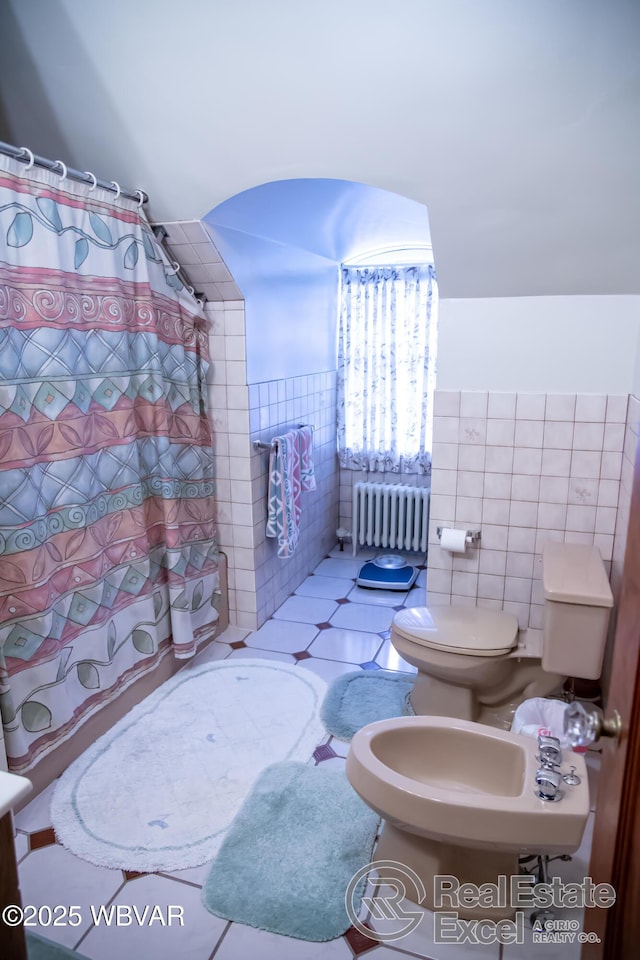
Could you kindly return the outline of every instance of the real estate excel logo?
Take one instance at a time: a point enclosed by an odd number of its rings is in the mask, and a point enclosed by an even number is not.
[[[616,892],[610,884],[597,884],[588,876],[580,882],[565,882],[559,876],[538,884],[531,875],[498,876],[496,883],[472,884],[451,875],[434,875],[433,880],[433,899],[429,910],[422,909],[426,894],[424,883],[411,868],[394,860],[380,860],[369,863],[354,874],[349,883],[345,896],[346,913],[354,927],[372,941],[390,942],[408,936],[427,914],[433,917],[433,944],[523,944],[527,942],[548,944],[599,943],[600,939],[594,931],[582,931],[582,914],[571,913],[589,907],[608,909],[616,903]],[[470,910],[489,915],[478,919],[468,919]],[[368,913],[369,925],[362,922],[363,907]]]
[[[355,928],[369,938],[385,943],[403,938],[416,929],[425,914],[419,908],[411,909],[403,902],[407,898],[417,904],[424,900],[426,891],[420,878],[411,868],[392,860],[380,860],[369,863],[356,872],[350,881],[345,894],[345,905],[348,917]],[[363,907],[368,910],[370,917],[379,927],[375,930],[364,924],[358,917]],[[360,893],[364,885],[364,895],[360,898]]]

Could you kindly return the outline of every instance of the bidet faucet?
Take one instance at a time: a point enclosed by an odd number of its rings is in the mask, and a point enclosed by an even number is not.
[[[545,801],[555,801],[560,800],[562,796],[562,792],[560,788],[563,781],[561,775],[556,771],[546,766],[537,770],[536,777],[536,785],[537,783],[536,795],[541,799]]]
[[[560,739],[549,735],[538,734],[538,743],[539,755],[537,758],[544,768],[552,768],[561,766],[562,760],[562,755],[560,747]]]

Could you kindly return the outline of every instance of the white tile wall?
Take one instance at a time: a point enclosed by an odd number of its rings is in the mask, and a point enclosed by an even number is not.
[[[640,401],[623,395],[562,395],[437,391],[434,400],[434,437],[429,558],[427,581],[429,602],[476,602],[482,606],[497,606],[516,614],[521,627],[541,628],[543,607],[540,580],[542,546],[547,539],[597,544],[614,583],[624,550],[632,463],[635,452]],[[441,550],[436,532],[437,526],[478,527],[482,534],[479,546],[460,556]]]
[[[335,543],[335,531],[338,525],[338,476],[335,443],[336,384],[335,370],[260,384],[247,385],[244,300],[205,227],[200,221],[163,222],[168,252],[181,267],[181,276],[207,298],[205,313],[208,324],[211,363],[207,378],[208,402],[214,435],[216,482],[216,522],[219,547],[228,557],[230,622],[236,626],[257,629],[316,566]],[[265,538],[268,452],[253,450],[252,439],[268,439],[297,423],[311,423],[316,427],[314,445],[317,491],[303,494],[302,530],[299,545],[292,559],[279,560],[275,542]]]
[[[302,493],[302,513],[300,539],[294,555],[286,560],[278,558],[276,541],[265,536],[269,453],[265,450],[251,451],[252,493],[254,510],[253,531],[255,546],[256,603],[257,625],[261,625],[307,577],[335,544],[338,521],[339,478],[335,439],[336,409],[336,375],[333,371],[306,375],[251,385],[249,389],[251,441],[258,440],[267,441],[298,424],[311,424],[314,428],[314,465],[316,480],[316,491]]]
[[[209,372],[209,407],[213,424],[216,459],[216,498],[218,543],[228,557],[230,623],[256,630],[311,572],[334,545],[338,518],[338,476],[335,440],[336,391],[335,372],[327,372],[250,385],[246,384],[244,301],[209,302],[204,310],[208,319],[211,361]],[[299,422],[314,425],[314,461],[317,489],[304,494],[300,541],[292,558],[278,559],[276,541],[265,537],[269,452],[253,448],[254,439],[267,441]]]
[[[229,615],[231,624],[242,625],[239,620],[255,618],[257,607],[253,558],[251,477],[250,463],[248,387],[245,383],[228,383],[227,366],[230,357],[241,359],[244,355],[244,304],[242,300],[225,302],[208,302],[205,308],[209,334],[210,364],[207,377],[209,414],[213,425],[216,480],[216,520],[218,545],[228,558]]]
[[[619,461],[620,481],[607,478],[600,481],[598,499],[599,523],[606,523],[609,530],[614,523],[613,533],[597,532],[597,542],[612,551],[611,584],[615,600],[619,597],[626,546],[635,459],[639,439],[640,397],[630,395],[626,415],[626,423],[607,424],[605,428],[605,448],[608,452],[603,457],[616,457],[615,461],[607,460],[609,473]],[[605,652],[601,683],[606,703],[611,671],[611,665],[616,624],[617,603],[610,622],[608,643]],[[616,448],[612,451],[613,443],[607,447],[607,432],[610,426],[616,426]],[[620,441],[622,445],[622,455],[616,451]],[[606,515],[600,509],[605,507],[609,509]]]
[[[374,472],[366,470],[353,470],[345,468],[339,468],[339,526],[351,531],[352,527],[352,501],[354,484],[361,482],[404,484],[409,486],[430,487],[432,477],[418,474],[402,474],[390,472]],[[442,460],[446,463],[446,451],[442,456]],[[334,429],[334,449],[335,447],[335,427]],[[447,446],[441,443],[441,447]]]
[[[153,225],[163,227],[167,233],[166,246],[170,256],[182,267],[181,274],[194,288],[197,293],[203,293],[210,302],[219,302],[242,299],[242,294],[202,222],[194,219],[193,221],[166,222]]]
[[[335,453],[335,372],[325,372],[247,386],[244,305],[241,294],[201,221],[164,223],[169,249],[194,287],[207,295],[212,360],[208,385],[216,448],[218,540],[229,559],[230,620],[236,625],[256,629],[286,599],[334,543],[337,526],[351,528],[353,483],[363,480],[432,486],[428,588],[430,601],[461,602],[503,607],[517,615],[522,626],[541,627],[540,554],[545,540],[554,539],[597,544],[603,556],[616,594],[623,563],[640,408],[640,398],[623,395],[584,395],[435,391],[432,477],[339,469]],[[252,439],[267,439],[297,423],[314,423],[318,492],[304,495],[303,532],[298,550],[290,560],[278,560],[275,543],[264,538],[268,453],[253,451]],[[435,527],[455,525],[482,528],[481,546],[462,557],[441,552]]]
[[[639,439],[640,398],[632,395],[629,399],[626,421],[621,432],[622,450],[619,490],[617,497],[618,486],[615,480],[605,480],[601,481],[598,493],[599,524],[607,524],[607,531],[603,530],[600,536],[608,542],[613,541],[611,579],[615,596],[620,584],[626,544],[636,451]],[[614,514],[610,512],[613,507],[617,507]],[[610,530],[613,523],[614,529]]]

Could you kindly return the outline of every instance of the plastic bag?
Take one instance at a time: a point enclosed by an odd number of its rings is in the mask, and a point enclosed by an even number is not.
[[[564,732],[564,715],[568,704],[563,701],[544,698],[534,698],[523,701],[515,711],[511,727],[512,732],[537,739],[538,735],[549,735],[558,738],[563,749],[571,746]]]

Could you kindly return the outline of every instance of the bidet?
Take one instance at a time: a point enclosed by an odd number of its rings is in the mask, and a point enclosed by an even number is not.
[[[431,894],[435,877],[449,875],[470,883],[496,883],[499,877],[519,874],[518,855],[564,855],[579,848],[589,811],[589,796],[584,759],[578,754],[571,758],[586,781],[575,786],[564,780],[561,756],[546,743],[545,756],[558,762],[540,762],[540,746],[534,739],[458,718],[423,715],[390,719],[368,725],[354,735],[346,762],[346,774],[354,789],[385,821],[375,856],[384,860],[394,860],[416,871],[428,893],[424,905],[432,909]],[[492,919],[512,916],[513,910],[492,913]],[[486,916],[470,911],[466,917]]]

